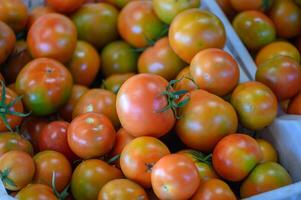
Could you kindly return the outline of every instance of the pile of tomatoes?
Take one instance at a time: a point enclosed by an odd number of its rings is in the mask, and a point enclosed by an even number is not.
[[[44,5],[29,11],[21,0],[0,0],[0,62],[1,66],[0,117],[0,177],[9,194],[20,200],[34,199],[39,200],[70,199],[81,200],[146,199],[179,200],[225,199],[229,200],[248,197],[291,184],[292,179],[286,170],[277,162],[277,152],[268,141],[253,138],[254,133],[271,124],[277,115],[278,102],[294,96],[301,91],[301,72],[299,52],[266,46],[257,57],[260,64],[256,81],[239,83],[240,73],[238,63],[232,55],[223,50],[227,38],[223,24],[214,14],[200,8],[200,0],[179,1],[161,0],[107,0],[99,2],[79,0],[46,0]],[[261,25],[268,30],[262,34],[268,39],[241,39],[253,50],[273,41],[275,32],[271,22]],[[261,15],[265,15],[254,10],[246,16]],[[234,27],[244,25],[239,19],[235,19]],[[250,31],[242,28],[237,29],[248,35]],[[276,53],[289,56],[276,57]]]

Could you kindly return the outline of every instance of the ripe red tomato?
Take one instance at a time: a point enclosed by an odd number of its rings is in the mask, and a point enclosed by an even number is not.
[[[118,155],[121,154],[125,146],[134,139],[135,139],[135,137],[128,133],[125,129],[121,128],[117,131],[114,146],[111,152],[110,151],[110,156],[113,157]]]
[[[97,199],[99,192],[104,185],[110,181],[114,179],[118,179],[123,178],[123,176],[120,170],[110,165],[103,161],[95,159],[92,159],[81,162],[75,169],[72,176],[71,185],[71,190],[73,195],[76,200],[93,200]]]
[[[166,90],[168,83],[165,79],[157,75],[153,74],[138,74],[128,79],[121,87],[117,95],[116,104],[117,113],[122,126],[126,130],[131,134],[136,137],[141,136],[147,136],[160,137],[166,134],[171,130],[175,123],[175,117],[173,111],[169,109],[163,112],[159,112],[168,104],[167,98],[161,93]]]
[[[231,133],[235,133],[237,129],[238,124],[238,120],[234,109],[230,104],[219,97],[209,93],[203,90],[195,90],[190,92],[190,100],[187,105],[182,108],[180,108],[179,113],[181,117],[177,122],[176,127],[176,131],[181,140],[189,147],[204,152],[208,152],[212,151],[214,147],[220,139]]]
[[[134,181],[139,184],[145,188],[150,188],[152,183],[151,182],[151,175],[153,168],[157,161],[166,155],[170,154],[168,147],[164,143],[157,139],[152,137],[144,136],[145,137],[140,137],[133,140],[126,145],[122,151],[120,159],[120,164],[122,171],[126,177]]]
[[[101,87],[114,93],[115,94],[117,94],[122,84],[131,77],[135,75],[134,73],[128,73],[124,74],[114,74],[106,78],[103,82]]]
[[[273,190],[287,185],[292,184],[292,180],[290,176],[286,170],[280,165],[274,162],[267,162],[256,166],[256,167],[242,184],[240,190],[240,194],[242,198],[246,198],[251,196],[254,195]]]
[[[28,18],[28,11],[26,6],[22,0],[1,0],[0,3],[0,21],[1,21],[9,25],[16,33],[19,32],[25,28]]]
[[[118,18],[118,29],[120,34],[122,38],[130,44],[137,48],[141,48],[145,47],[149,45],[149,41],[155,41],[161,34],[164,27],[164,23],[160,21],[160,20],[157,16],[153,10],[153,6],[152,1],[144,0],[139,1],[131,1],[122,9]]]
[[[217,0],[217,2],[220,7],[225,14],[228,18],[228,19],[232,21],[232,20],[236,15],[237,14],[233,7],[231,3],[231,0]]]
[[[291,57],[283,56],[277,56],[259,65],[256,74],[256,80],[268,86],[275,94],[279,100],[285,100],[293,97],[300,92],[301,88],[301,68],[300,64]]]
[[[118,11],[117,9],[110,5],[105,3],[88,3],[90,4],[85,4],[71,16],[72,20],[77,27],[78,37],[81,40],[87,41],[93,45],[97,48],[102,48],[107,44],[117,39],[118,37],[117,23]]]
[[[274,41],[276,37],[276,32],[275,27],[272,20],[260,11],[250,10],[252,11],[245,11],[239,14],[234,18],[233,22],[233,26],[239,36],[245,44],[250,50],[256,50]]]
[[[180,81],[176,83],[174,87],[176,91],[183,90],[191,91],[197,89],[198,87],[194,81],[193,80],[190,73],[190,66],[183,68],[178,74],[176,78],[176,80],[180,80]]]
[[[251,171],[262,159],[262,154],[259,146],[255,139],[247,135],[241,134],[232,134],[221,139],[216,146],[213,151],[212,159],[214,168],[218,174],[227,180],[232,181],[240,181],[244,179]]]
[[[190,159],[183,155],[179,154],[170,154],[162,158],[154,165],[153,170],[151,176],[151,181],[153,189],[156,195],[161,199],[188,199],[193,196],[193,195],[199,187],[200,181],[197,169],[194,163]]]
[[[274,0],[243,0],[245,1],[237,0],[230,0],[232,6],[236,11],[240,12],[248,10],[253,10],[264,11],[269,9],[272,4],[273,4]]]
[[[171,24],[169,32],[169,41],[172,48],[178,56],[188,63],[189,63],[196,54],[201,50],[208,48],[223,48],[225,44],[226,40],[226,35],[224,27],[222,22],[215,15],[208,11],[202,10],[196,8],[194,9],[189,9],[180,13],[176,16]]]
[[[257,142],[261,150],[262,154],[262,158],[260,162],[260,163],[269,162],[269,161],[272,162],[277,162],[277,153],[273,146],[267,141],[262,139],[256,139]]]
[[[224,181],[217,179],[210,179],[200,184],[200,186],[197,191],[191,199],[192,200],[205,200],[203,199],[210,200],[235,200],[237,199],[235,195],[229,186]]]
[[[276,97],[272,91],[268,87],[261,83],[254,81],[239,84],[232,94],[231,99],[231,103],[237,112],[240,121],[243,126],[252,130],[260,130],[267,126],[271,124],[275,118],[277,114],[277,101]]]
[[[75,25],[73,24],[71,20],[63,15],[54,13],[50,13],[40,17],[36,21],[31,27],[28,33],[27,37],[27,41],[29,50],[34,58],[45,57],[52,58],[64,63],[65,62],[69,61],[76,47],[77,34]]]
[[[105,115],[94,113],[85,113],[73,119],[68,129],[67,137],[69,146],[74,153],[81,158],[86,159],[102,156],[111,151],[112,147],[113,147],[116,135],[115,129],[109,119]]]
[[[54,193],[53,194],[52,188],[43,184],[29,184],[17,193],[16,198],[20,200],[26,199],[37,200],[45,199],[50,200],[58,200]]]
[[[147,194],[143,188],[141,186],[134,182],[126,179],[116,179],[109,182],[103,186],[98,195],[98,200],[114,200],[112,199],[121,200],[133,199],[142,200],[148,200],[148,198]]]
[[[15,150],[19,151],[23,151],[31,155],[33,155],[33,148],[31,143],[26,139],[19,134],[18,133],[10,132],[2,132],[0,135],[0,158],[4,153]]]
[[[39,58],[30,62],[22,69],[17,78],[16,83],[16,90],[18,94],[24,96],[24,102],[28,110],[32,111],[33,114],[41,116],[51,114],[55,112],[63,105],[67,102],[69,97],[71,93],[73,83],[71,74],[62,64],[52,59],[46,58]]]
[[[35,183],[39,183],[47,185],[50,187],[52,186],[52,178],[54,174],[55,176],[55,187],[59,192],[63,191],[68,184],[71,178],[72,172],[71,166],[69,162],[66,157],[62,154],[58,152],[50,150],[46,150],[48,151],[42,151],[36,154],[33,158],[35,162],[36,169],[35,171],[35,175],[33,181]]]
[[[239,81],[239,67],[235,59],[228,53],[222,50],[213,48],[209,48],[201,51],[192,59],[190,67],[190,72],[193,79],[199,87],[201,89],[203,89],[211,93],[215,94],[219,96],[223,96],[229,94],[235,87]]]
[[[169,81],[175,78],[181,69],[186,66],[186,63],[179,58],[170,47],[168,37],[164,37],[156,42],[153,46],[146,49],[140,56],[138,62],[138,72],[141,73],[150,73],[159,75]]]
[[[287,113],[290,114],[301,115],[301,93],[300,93],[297,95],[289,102],[288,107]]]
[[[116,109],[116,95],[113,93],[109,91],[102,89],[91,89],[88,91],[79,98],[74,108],[73,113],[72,115],[73,119],[78,116],[85,113],[92,112],[100,114],[103,114],[108,117],[113,124],[115,128],[119,128],[120,124],[117,114]]]
[[[34,8],[33,8],[29,14],[27,25],[27,30],[29,30],[32,25],[36,20],[42,16],[47,15],[45,14],[55,13],[55,12],[52,7],[41,5],[43,6],[38,6]]]
[[[55,10],[62,13],[71,13],[75,11],[81,7],[81,5],[86,1],[84,0],[46,0],[47,4]]]
[[[85,86],[89,86],[93,82],[97,75],[100,68],[100,58],[97,51],[93,46],[86,42],[82,41],[77,41],[76,49],[75,50],[71,59],[68,63],[67,66],[71,73],[74,81],[76,84],[80,84]]]
[[[4,23],[0,21],[0,64],[2,64],[8,57],[12,51],[13,51],[16,40],[16,39],[15,35],[13,31],[9,26]],[[0,6],[0,13],[1,13],[1,5]],[[0,14],[0,18],[1,18],[1,14]],[[0,3],[1,4],[1,1]]]

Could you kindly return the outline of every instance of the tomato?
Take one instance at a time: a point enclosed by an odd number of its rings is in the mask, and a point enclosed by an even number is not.
[[[247,135],[241,134],[232,134],[227,136],[220,140],[216,146],[213,151],[212,159],[214,168],[218,174],[227,180],[232,181],[240,181],[244,179],[251,171],[262,159],[262,153],[260,148],[256,140],[251,137]]]
[[[126,177],[132,180],[141,185],[145,188],[150,188],[152,183],[151,182],[151,175],[153,168],[157,161],[166,155],[170,154],[168,147],[164,143],[157,139],[152,137],[144,136],[145,137],[140,137],[133,140],[126,145],[122,151],[120,159],[120,164],[122,171]]]
[[[125,179],[116,179],[109,182],[103,186],[98,195],[98,200],[128,200],[126,199],[148,200],[148,197],[146,193],[142,187],[136,183],[132,181]]]
[[[301,115],[301,93],[300,93],[294,97],[291,101],[290,103],[289,101],[287,113],[290,114]]]
[[[276,27],[277,33],[280,37],[289,38],[295,37],[301,33],[301,12],[299,7],[295,4],[293,0],[284,0],[286,1],[280,0],[275,0],[275,2],[272,7],[270,11],[269,15],[273,21]]]
[[[16,39],[15,35],[13,31],[9,26],[4,23],[0,21],[0,64],[2,64],[8,57],[12,51],[13,51]],[[0,3],[0,14],[1,12],[1,1]],[[1,15],[0,17],[1,19]]]
[[[240,190],[240,194],[242,198],[250,197],[250,196],[273,190],[287,185],[292,184],[292,180],[290,176],[286,170],[280,165],[274,162],[267,162],[256,166],[256,167],[242,184]]]
[[[191,199],[192,200],[200,200],[204,199],[209,200],[234,200],[238,199],[236,197],[229,186],[224,181],[217,179],[210,179],[203,183],[201,183],[201,184],[197,191]]]
[[[30,184],[26,186],[26,187],[19,191],[16,197],[19,200],[29,200],[27,199],[35,200],[39,200],[43,199],[48,200],[58,200],[58,199],[53,192],[51,187],[41,184]]]
[[[94,159],[84,161],[77,166],[73,173],[71,183],[71,190],[73,195],[76,200],[93,200],[97,199],[98,194],[101,189],[105,184],[114,179],[118,179],[122,178],[122,174],[120,170],[116,168],[111,166],[103,161]]]
[[[180,13],[176,16],[171,24],[169,32],[169,41],[172,48],[178,56],[188,63],[190,63],[193,57],[201,50],[209,48],[223,48],[225,44],[226,40],[226,35],[224,27],[222,22],[215,15],[208,11],[202,10],[196,8],[194,9],[189,9]]]
[[[138,69],[139,73],[150,73],[159,75],[169,81],[170,80],[174,79],[182,68],[185,67],[186,63],[179,58],[170,47],[168,38],[164,37],[156,42],[153,46],[146,49],[140,56],[138,62]]]
[[[274,41],[276,37],[276,30],[272,20],[264,14],[262,12],[256,11],[244,11],[236,16],[233,21],[233,26],[239,36],[247,47],[251,50],[256,50]]]
[[[110,5],[105,3],[92,3],[88,4],[84,4],[79,10],[72,15],[72,20],[75,24],[77,28],[78,34],[78,39],[86,41],[98,48],[102,48],[107,44],[117,39],[118,38],[117,21],[118,13],[117,9]]]
[[[126,129],[121,128],[117,131],[114,146],[111,152],[110,151],[110,156],[113,157],[119,154],[121,154],[125,146],[130,142],[136,138],[134,137],[125,130]]]
[[[107,2],[119,8],[122,8],[131,1],[134,1],[132,0],[104,0]]]
[[[149,45],[149,41],[155,41],[162,34],[162,30],[164,30],[164,23],[160,21],[160,20],[157,16],[153,10],[153,5],[152,1],[144,0],[139,1],[131,1],[122,9],[118,18],[118,29],[120,34],[122,38],[130,44],[137,48],[141,48],[145,47]]]
[[[267,141],[262,139],[256,139],[257,143],[258,143],[261,150],[263,157],[262,155],[262,160],[260,162],[262,163],[271,161],[272,162],[277,162],[277,153],[273,146]]]
[[[0,157],[0,165],[1,179],[3,183],[5,188],[12,191],[16,191],[21,189],[31,182],[35,172],[35,167],[34,162],[30,155],[25,152],[21,151],[17,151],[13,150],[8,152],[4,154]]]
[[[28,18],[28,11],[26,6],[22,0],[1,0],[0,3],[0,21],[1,21],[9,25],[15,32],[19,32],[24,28],[25,28]]]
[[[52,178],[54,174],[55,176],[55,188],[59,191],[63,191],[68,184],[71,178],[72,172],[71,166],[69,162],[66,157],[62,154],[58,152],[50,150],[46,150],[48,151],[42,151],[36,154],[33,159],[34,159],[36,168],[35,175],[33,181],[35,183],[39,183],[47,185],[50,187],[52,186]]]
[[[91,89],[88,91],[80,97],[74,108],[72,116],[74,118],[80,115],[85,113],[92,112],[96,113],[103,114],[108,117],[113,124],[115,128],[119,128],[120,124],[117,114],[116,109],[116,95],[113,93],[109,91],[102,89]]]
[[[76,43],[77,37],[76,28],[70,19],[60,14],[51,13],[43,16],[36,20],[36,21],[31,27],[28,33],[27,37],[27,41],[29,50],[34,58],[45,57],[52,58],[64,63],[68,61],[71,57],[76,47]]]
[[[23,151],[31,155],[33,155],[33,148],[30,142],[26,139],[17,133],[8,132],[4,132],[0,134],[0,158],[4,153],[15,150],[19,151]]]
[[[277,101],[276,97],[272,91],[268,87],[261,83],[254,81],[243,83],[237,86],[232,94],[231,99],[231,103],[237,112],[238,116],[239,116],[239,120],[243,126],[252,130],[260,130],[267,126],[271,124],[275,118],[277,114]]]
[[[207,49],[201,51],[192,59],[190,67],[190,72],[193,79],[199,87],[201,89],[203,89],[211,93],[215,94],[219,96],[223,96],[229,94],[235,87],[239,81],[239,68],[238,64],[234,58],[228,53],[222,50],[218,49],[211,48]]]
[[[255,10],[264,11],[269,9],[272,4],[273,4],[274,0],[243,0],[245,1],[237,0],[230,0],[232,6],[236,11],[240,12],[250,10]]]
[[[126,130],[131,134],[136,137],[141,136],[147,136],[160,137],[166,134],[171,130],[175,123],[175,117],[173,111],[169,109],[163,112],[160,112],[168,103],[166,96],[162,95],[162,92],[167,90],[168,83],[165,79],[157,75],[153,74],[140,74],[132,77],[127,80],[121,87],[117,94],[116,105],[117,113],[122,126]]]
[[[195,193],[199,186],[200,181],[197,169],[194,163],[190,159],[183,155],[179,154],[170,154],[162,158],[154,165],[151,177],[152,186],[155,193],[160,199],[189,199]]]
[[[76,84],[80,84],[85,86],[89,86],[93,82],[97,75],[100,68],[100,58],[97,51],[93,46],[86,42],[82,41],[77,41],[76,49],[75,50],[71,59],[67,65],[72,75],[73,79]]]
[[[233,7],[231,3],[231,0],[217,0],[217,2],[220,7],[224,13],[228,18],[228,19],[232,21],[232,20],[235,16],[237,14]]]
[[[271,88],[271,89],[275,94],[279,100],[285,100],[290,98],[298,94],[301,89],[301,68],[299,63],[292,58],[285,56],[278,56],[271,59],[259,65],[256,74],[256,80],[266,85]]]
[[[184,144],[191,148],[205,152],[210,152],[221,138],[222,138],[229,134],[236,132],[238,124],[237,116],[234,109],[230,104],[219,97],[209,93],[203,90],[195,90],[190,92],[190,100],[188,104],[182,108],[181,108],[179,112],[181,117],[176,124],[176,131],[178,135]]]
[[[55,10],[62,13],[71,13],[75,11],[80,8],[82,4],[83,4],[85,0],[52,0],[46,0],[48,5],[54,9]]]
[[[28,110],[31,110],[33,114],[41,116],[51,114],[55,112],[63,105],[67,102],[70,95],[73,83],[71,74],[62,64],[52,59],[46,58],[39,58],[30,62],[22,69],[17,78],[16,83],[16,90],[18,94],[24,96],[24,102]]]
[[[110,121],[105,115],[94,113],[85,113],[73,119],[68,129],[67,137],[69,146],[74,153],[78,156],[85,159],[102,156],[109,152],[113,147],[116,135],[115,129]]]
[[[121,86],[126,80],[135,75],[134,73],[127,73],[125,74],[114,74],[105,79],[102,84],[102,87],[116,94],[117,94]]]
[[[288,42],[282,41],[279,41],[271,43],[270,44],[262,48],[258,53],[256,57],[256,64],[259,65],[265,62],[270,59],[274,58],[278,56],[287,56],[293,58],[296,62],[300,63],[301,59],[300,54],[298,50],[295,46]]]
[[[13,83],[15,82],[18,75],[18,74],[25,65],[32,60],[32,58],[27,46],[27,44],[25,41],[21,40],[20,40],[15,43],[14,51],[13,49],[13,51],[8,58],[4,64],[3,63],[2,71],[6,81],[6,83]]]
[[[60,116],[65,120],[69,122],[72,120],[72,113],[76,104],[82,95],[86,93],[89,89],[85,86],[75,84],[75,85],[72,86],[71,94],[67,102],[60,110]]]
[[[190,66],[183,68],[178,74],[176,78],[176,80],[181,80],[177,83],[176,83],[174,87],[176,91],[180,90],[184,90],[191,91],[197,89],[198,87],[194,81],[193,80],[190,73]]]
[[[40,5],[42,6],[38,6],[34,8],[33,8],[29,14],[27,25],[27,30],[29,30],[33,23],[39,18],[44,15],[52,13],[55,13],[54,9],[48,6]]]
[[[201,1],[197,0],[186,0],[182,1],[166,0],[154,0],[153,3],[154,4],[153,6],[154,10],[160,19],[167,24],[170,24],[175,17],[177,15],[183,11],[192,8],[199,8],[201,3]]]
[[[111,43],[110,43],[104,47],[101,53],[101,61],[102,67],[101,69],[104,76],[107,77],[114,74],[121,74],[135,72],[137,71],[137,65],[138,55],[131,46],[127,43],[123,41],[115,41]]]

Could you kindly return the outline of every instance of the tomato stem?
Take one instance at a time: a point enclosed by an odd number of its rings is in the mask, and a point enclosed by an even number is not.
[[[122,155],[118,154],[108,160],[107,163],[110,164],[114,163],[115,162],[119,159],[120,159],[120,156]]]
[[[0,171],[0,175],[2,182],[12,186],[16,187],[16,185],[13,180],[12,180],[8,177],[11,170],[12,169],[7,168],[9,169],[6,169],[2,171]]]
[[[67,198],[69,194],[68,191],[70,187],[70,184],[67,185],[64,190],[60,193],[57,191],[55,183],[56,183],[55,171],[53,171],[52,178],[52,189],[55,195],[59,200],[63,200]]]

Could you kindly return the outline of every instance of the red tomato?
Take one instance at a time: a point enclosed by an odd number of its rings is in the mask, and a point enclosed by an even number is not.
[[[235,87],[239,81],[239,67],[235,59],[228,53],[222,50],[210,48],[211,49],[206,49],[201,51],[192,59],[190,67],[190,72],[193,79],[199,87],[201,89],[207,90],[209,92],[215,94],[219,96],[223,96],[229,94]]]
[[[76,47],[77,34],[75,25],[73,24],[71,20],[63,15],[52,13],[46,14],[38,19],[36,21],[31,27],[28,33],[27,37],[27,41],[29,49],[31,53],[34,58],[45,57],[52,58],[64,63],[65,62],[69,61]]]
[[[183,155],[179,154],[170,154],[162,158],[154,165],[153,170],[151,176],[151,181],[153,189],[156,195],[161,199],[188,199],[193,196],[193,195],[199,187],[200,181],[197,169],[194,163],[190,159]]]
[[[48,5],[54,9],[55,10],[62,13],[71,13],[75,11],[80,8],[82,4],[83,4],[85,0],[46,0]]]
[[[139,1],[131,1],[122,9],[118,18],[118,29],[120,34],[122,38],[130,44],[137,48],[141,48],[145,47],[149,45],[149,41],[155,41],[162,34],[162,30],[164,30],[164,23],[159,20],[159,19],[153,10],[153,6],[152,1],[144,0]]]
[[[134,137],[125,130],[126,129],[121,128],[117,131],[114,146],[111,152],[110,151],[110,156],[113,157],[118,155],[121,154],[125,146],[134,139],[136,138]],[[0,136],[1,138],[1,134]]]
[[[260,162],[262,163],[271,161],[272,162],[277,162],[277,153],[275,149],[268,141],[261,139],[256,139],[257,142],[261,150],[262,154],[262,160]]]
[[[85,113],[73,119],[68,129],[67,137],[68,139],[68,143],[72,151],[78,156],[85,159],[102,156],[111,151],[112,147],[113,147],[116,135],[115,129],[110,121],[105,115],[94,113]]]
[[[202,10],[196,8],[194,9],[189,9],[180,13],[176,16],[171,24],[169,32],[169,41],[172,48],[178,56],[188,63],[190,63],[193,57],[201,50],[208,48],[223,48],[225,44],[226,40],[226,35],[224,27],[222,22],[215,15],[208,11]]]
[[[4,153],[15,150],[19,151],[23,151],[31,155],[33,155],[33,148],[31,143],[26,139],[17,133],[11,132],[2,132],[0,135],[0,158]]]
[[[44,199],[51,200],[58,200],[54,193],[53,194],[52,188],[43,184],[30,184],[26,186],[26,187],[19,191],[17,195],[16,196],[17,199],[21,200],[25,199],[38,200]]]
[[[300,93],[297,95],[289,102],[288,107],[287,113],[290,114],[301,115],[301,93]]]
[[[232,20],[235,16],[237,14],[233,7],[231,3],[231,0],[217,0],[217,2],[220,7],[227,17],[232,21]]]
[[[189,147],[198,150],[205,152],[211,152],[218,141],[227,135],[236,132],[238,124],[238,120],[234,109],[230,104],[219,97],[209,93],[203,90],[195,90],[190,92],[190,100],[187,105],[180,109],[179,113],[181,117],[177,122],[176,127],[176,131],[181,140]]]
[[[139,184],[145,188],[151,188],[151,175],[153,168],[157,161],[166,155],[170,154],[168,147],[162,142],[156,138],[144,136],[145,137],[140,137],[135,139],[128,143],[122,151],[120,159],[120,164],[122,171],[126,177],[134,181]]]
[[[256,10],[263,11],[268,10],[274,1],[275,0],[243,0],[245,1],[237,0],[230,0],[232,6],[236,11],[240,12],[248,10]]]
[[[117,94],[121,86],[126,80],[135,75],[134,73],[128,73],[124,74],[114,74],[110,76],[104,80],[101,87],[114,93],[115,94]]]
[[[16,39],[15,35],[13,31],[9,26],[4,23],[0,21],[0,64],[2,64],[8,57],[12,51],[13,51],[16,40]],[[1,5],[0,6],[0,13],[1,13]],[[0,14],[0,18],[1,18],[1,14]],[[1,4],[1,1],[0,3]]]
[[[175,123],[175,117],[173,111],[169,109],[163,112],[158,112],[161,110],[168,104],[167,98],[161,93],[166,90],[168,83],[165,79],[157,75],[151,74],[140,74],[132,77],[127,80],[121,87],[117,95],[116,103],[117,113],[121,123],[122,127],[135,137],[142,136],[147,136],[160,137],[166,134],[171,130]]]
[[[198,87],[194,81],[193,80],[190,73],[190,66],[183,68],[178,74],[176,78],[176,80],[181,80],[177,83],[176,83],[174,87],[176,91],[183,90],[191,91],[197,89]]]
[[[44,15],[52,13],[56,13],[55,12],[51,7],[42,5],[43,6],[39,6],[32,9],[29,15],[28,21],[27,24],[27,30],[29,30],[33,23],[39,18]]]
[[[227,180],[232,181],[239,181],[243,180],[260,161],[261,161],[262,157],[261,149],[255,139],[247,135],[241,134],[232,134],[227,136],[220,140],[214,149],[212,159],[214,168],[218,174]]]

